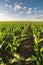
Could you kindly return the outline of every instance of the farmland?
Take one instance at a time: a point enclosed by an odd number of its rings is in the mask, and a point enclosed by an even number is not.
[[[0,65],[35,65],[33,64],[39,65],[43,65],[43,22],[28,22],[24,21],[22,22],[0,22]]]

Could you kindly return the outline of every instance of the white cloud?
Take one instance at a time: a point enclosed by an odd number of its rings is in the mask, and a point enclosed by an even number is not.
[[[22,15],[18,16],[19,14],[14,15],[16,16],[9,16],[4,13],[0,13],[0,21],[43,21],[43,15],[28,15],[28,17],[22,17],[20,16]]]
[[[25,5],[23,8],[24,9],[26,9]]]
[[[4,14],[5,13],[0,13],[0,16],[3,16]]]
[[[12,8],[12,5],[5,4],[5,8],[6,7]]]
[[[34,7],[35,10],[39,8],[40,7]]]
[[[19,13],[14,15],[15,16],[21,16],[23,12],[21,10]]]
[[[33,9],[38,9],[36,7]]]
[[[17,14],[13,15],[17,17],[19,15]]]
[[[12,5],[9,5],[9,8],[12,8]]]
[[[31,16],[32,15],[27,15],[27,18],[30,18]]]
[[[4,0],[7,1],[9,0]]]
[[[0,12],[0,21],[13,21],[14,19],[15,18],[8,15],[3,12]],[[15,19],[17,20],[16,17]]]
[[[35,10],[34,13],[37,13],[37,10]]]
[[[32,8],[27,9],[30,10],[32,10]]]
[[[38,10],[38,14],[39,13],[43,14],[43,10]]]
[[[30,18],[28,17],[30,21],[43,21],[43,15],[31,15]]]
[[[31,14],[32,12],[32,8],[29,8],[27,12],[25,13],[27,14]]]
[[[25,13],[30,14],[32,13],[32,11],[28,11]]]
[[[5,0],[6,2],[10,0]]]
[[[43,19],[43,15],[36,15],[38,16],[34,16],[34,18],[39,19]]]
[[[21,5],[23,4],[21,3],[17,4],[16,2],[15,5],[13,9],[14,9],[14,11],[19,10],[23,7]]]
[[[5,4],[5,7],[8,7],[8,4]]]
[[[21,10],[19,14],[21,15],[23,12]]]
[[[4,18],[4,13],[0,12],[0,20],[3,20]]]

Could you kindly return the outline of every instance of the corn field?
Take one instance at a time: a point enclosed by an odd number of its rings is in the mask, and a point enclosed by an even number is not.
[[[22,22],[12,22],[14,23],[10,22],[12,23],[8,22],[4,23],[6,22],[1,23],[0,21],[0,65],[43,65],[43,23],[39,23],[25,22],[20,23]]]

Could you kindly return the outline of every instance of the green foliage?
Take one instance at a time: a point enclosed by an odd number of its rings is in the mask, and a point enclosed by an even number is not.
[[[30,57],[30,61],[32,60],[33,61],[35,60],[36,61],[37,65],[43,65],[43,25],[42,24],[39,24],[40,23],[36,24],[36,23],[28,23],[28,22],[23,22],[21,23],[19,22],[19,23],[18,22],[17,23],[15,23],[14,22],[13,23],[11,22],[11,23],[6,22],[6,23],[0,23],[0,65],[3,63],[3,65],[6,64],[6,65],[11,65],[12,63],[11,62],[14,59],[17,59],[13,61],[17,61],[18,62],[17,65],[21,65],[21,60],[26,61],[26,59],[24,57],[21,57],[19,54],[18,55],[16,55],[17,53],[16,52],[17,52],[18,49],[21,43],[21,41],[27,38],[27,37],[29,37],[29,35],[32,35],[34,39],[31,38],[31,40],[34,41],[32,43],[33,46],[32,47],[33,47],[34,52],[36,54],[32,55],[32,57]],[[6,62],[4,62],[4,59],[3,56],[5,55],[6,58],[5,58]],[[3,54],[1,55],[1,54]],[[7,58],[7,60],[6,59]],[[7,53],[7,54],[6,54]],[[16,53],[16,54],[15,54]]]

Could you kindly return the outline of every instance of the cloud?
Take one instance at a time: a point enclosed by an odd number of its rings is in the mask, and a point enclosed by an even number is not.
[[[9,8],[12,8],[12,5],[9,5]]]
[[[0,21],[13,21],[15,19],[13,17],[9,16],[10,15],[3,13],[5,12],[0,12]],[[16,18],[16,20],[17,20],[17,19]]]
[[[26,9],[25,5],[23,8],[24,9]]]
[[[22,4],[24,3],[15,3],[15,5],[13,9],[14,9],[14,11],[20,10],[22,8]]]
[[[23,12],[21,10],[19,13],[14,15],[15,16],[21,16]]]
[[[8,7],[8,4],[5,4],[5,7]]]
[[[20,21],[21,20],[21,21],[43,21],[43,15],[28,15],[28,17],[21,17],[21,15],[20,14],[22,14],[22,11],[21,10],[19,14],[16,14],[15,16],[12,17],[12,16],[8,16],[8,15],[6,15],[5,13],[0,13],[0,21]],[[19,16],[20,15],[20,16]]]
[[[34,7],[35,10],[39,8],[40,7]]]
[[[32,14],[32,8],[29,8],[26,13],[27,14]]]
[[[5,13],[0,13],[0,16],[3,16],[4,14]]]
[[[3,11],[5,15],[6,14],[8,13],[8,10],[5,10]]]
[[[37,7],[33,8],[36,9],[37,9]]]
[[[9,0],[4,0],[7,1]]]
[[[21,10],[19,14],[21,15],[23,12]]]
[[[39,15],[40,14],[43,14],[43,10],[38,10]]]
[[[43,15],[28,15],[27,18],[28,21],[43,21]]]
[[[12,5],[8,4],[5,4],[5,8],[6,7],[12,8]]]
[[[35,10],[34,13],[37,13],[37,10]]]
[[[0,12],[0,20],[3,20],[4,16],[4,13]]]
[[[10,0],[5,0],[6,2]]]
[[[33,12],[29,11],[28,10],[27,14],[31,14]]]
[[[27,9],[30,10],[32,10],[32,8]]]
[[[43,15],[36,15],[38,16],[34,16],[34,18],[38,19],[42,19],[43,17]]]

